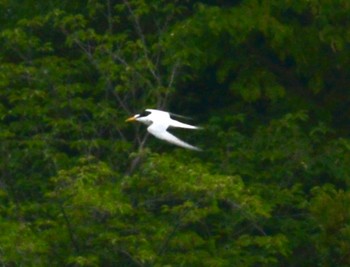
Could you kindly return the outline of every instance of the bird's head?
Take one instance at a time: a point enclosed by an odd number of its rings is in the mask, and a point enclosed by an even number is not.
[[[144,111],[143,112],[139,114],[135,114],[135,115],[127,119],[126,118],[126,122],[138,121],[147,125],[148,125],[152,123],[152,120],[150,120],[149,115],[151,115],[151,112],[146,110]]]

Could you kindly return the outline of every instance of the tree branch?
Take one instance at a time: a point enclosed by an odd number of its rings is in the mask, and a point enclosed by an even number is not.
[[[134,22],[134,26],[137,33],[142,43],[142,48],[144,53],[144,57],[145,57],[148,63],[147,65],[148,69],[157,82],[157,86],[161,86],[161,80],[159,76],[158,74],[157,76],[156,70],[152,67],[153,63],[149,56],[149,52],[147,48],[146,38],[145,37],[142,30],[140,22],[138,17],[134,12],[128,0],[123,0],[124,3],[127,7],[129,12],[132,17]]]

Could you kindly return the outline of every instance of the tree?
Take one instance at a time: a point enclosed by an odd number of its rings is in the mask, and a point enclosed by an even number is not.
[[[15,1],[1,1],[0,8],[5,11],[0,24],[0,39],[3,45],[0,54],[0,122],[1,159],[0,198],[0,226],[5,230],[0,236],[0,262],[5,266],[256,266],[347,266],[349,262],[349,220],[348,216],[350,143],[348,136],[349,80],[349,4],[345,1],[198,1],[158,1],[148,0],[98,1],[48,1],[40,4],[27,0],[20,4]],[[205,149],[203,153],[187,151],[147,137],[144,127],[125,125],[125,117],[147,107],[155,107],[193,116],[206,130],[187,136]]]

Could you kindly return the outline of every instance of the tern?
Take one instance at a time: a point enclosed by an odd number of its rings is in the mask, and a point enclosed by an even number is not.
[[[157,138],[168,142],[181,147],[193,150],[200,151],[202,150],[197,147],[191,145],[181,140],[166,130],[170,127],[175,127],[189,129],[201,129],[200,127],[194,126],[180,122],[171,118],[171,114],[172,115],[180,117],[184,116],[177,115],[164,111],[153,109],[147,109],[139,114],[137,114],[127,119],[126,118],[126,122],[137,121],[142,123],[148,125],[147,130],[148,132]]]

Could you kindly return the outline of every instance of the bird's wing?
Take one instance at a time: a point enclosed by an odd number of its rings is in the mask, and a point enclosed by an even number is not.
[[[201,129],[201,127],[199,127],[183,123],[176,120],[171,119],[169,126],[172,127],[184,128],[189,129]]]
[[[163,125],[155,124],[154,123],[147,128],[147,129],[149,133],[160,139],[168,142],[178,146],[193,150],[199,151],[202,150],[185,142],[181,140],[175,136],[165,130],[168,128]]]
[[[170,112],[168,112],[170,116],[170,117],[179,118],[183,119],[192,120],[193,118],[186,116]]]

